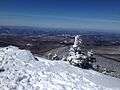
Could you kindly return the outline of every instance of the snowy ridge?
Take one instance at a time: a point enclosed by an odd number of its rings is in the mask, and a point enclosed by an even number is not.
[[[21,50],[19,48],[11,46],[8,47],[2,48],[0,48],[0,69],[4,69],[4,70],[0,72],[0,90],[120,90],[120,81],[119,79],[104,75],[99,73],[92,70],[86,70],[75,67],[70,65],[66,62],[62,61],[52,61],[44,59],[40,57],[35,57],[29,52],[31,51]]]

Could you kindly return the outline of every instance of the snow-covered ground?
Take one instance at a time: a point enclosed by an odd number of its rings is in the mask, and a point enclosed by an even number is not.
[[[115,78],[101,74],[92,70],[86,70],[75,67],[70,65],[66,62],[62,61],[51,61],[40,57],[34,56],[29,52],[31,51],[21,50],[19,48],[11,46],[8,47],[2,48],[0,48],[0,90],[120,90],[120,79]]]

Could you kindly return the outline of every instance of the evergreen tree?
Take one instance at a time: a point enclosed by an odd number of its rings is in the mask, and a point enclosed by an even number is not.
[[[67,58],[67,62],[68,60],[70,64],[83,68],[90,69],[88,68],[92,68],[93,65],[92,65],[95,60],[95,58],[93,56],[93,51],[92,50],[87,52],[87,54],[84,53],[84,51],[83,53],[81,49],[82,39],[81,40],[78,34],[76,37],[75,35],[75,38],[74,45],[70,48],[69,55]]]

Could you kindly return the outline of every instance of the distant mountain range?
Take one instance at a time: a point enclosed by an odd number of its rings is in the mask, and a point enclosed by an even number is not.
[[[45,31],[41,28],[39,29],[34,27],[33,29],[33,27],[21,26],[0,26],[0,34],[3,35],[36,35],[45,33]]]
[[[87,30],[79,29],[81,30],[75,29],[70,29],[56,28],[44,28],[38,27],[24,26],[0,26],[0,35],[34,35],[32,36],[37,35],[55,35],[53,36],[57,35],[61,35],[64,34],[65,35],[69,34],[70,35],[85,34],[90,34],[88,35],[92,34],[93,36],[93,34],[97,35],[98,34],[99,35],[104,33],[100,33],[102,32],[95,30],[97,31],[93,30]]]

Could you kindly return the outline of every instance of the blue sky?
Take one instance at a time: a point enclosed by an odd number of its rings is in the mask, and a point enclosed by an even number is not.
[[[120,0],[0,0],[0,25],[16,25],[31,26],[50,27],[54,27],[71,28],[75,28],[93,29],[112,30],[120,30]]]

